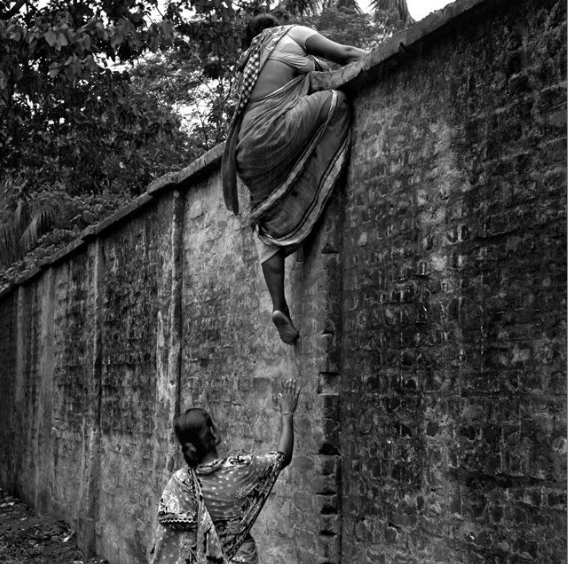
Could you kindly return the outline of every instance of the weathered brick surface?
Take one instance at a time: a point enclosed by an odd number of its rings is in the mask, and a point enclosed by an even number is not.
[[[14,402],[18,409],[14,421],[17,437],[14,445],[17,455],[13,458],[16,488],[27,502],[34,503],[38,493],[36,475],[41,462],[37,457],[39,425],[38,415],[41,380],[40,348],[41,344],[42,306],[41,294],[45,287],[45,279],[41,283],[22,286],[18,289],[18,309],[16,375],[16,390]]]
[[[0,369],[0,411],[1,415],[0,434],[0,441],[6,447],[0,450],[0,483],[13,490],[15,476],[12,470],[14,462],[13,457],[14,448],[17,438],[17,432],[15,424],[15,414],[13,408],[15,402],[16,386],[17,318],[17,292],[13,291],[0,299],[0,356],[1,360]]]
[[[52,408],[53,412],[51,429],[53,445],[53,474],[50,480],[52,491],[49,501],[54,511],[65,511],[75,520],[82,515],[82,494],[89,477],[86,471],[89,466],[88,461],[91,454],[91,438],[97,423],[96,407],[97,397],[94,392],[93,369],[94,354],[93,345],[96,326],[95,321],[96,317],[93,288],[94,278],[94,262],[91,253],[81,253],[71,260],[66,261],[53,269],[54,286],[53,343],[55,366],[52,387]]]
[[[163,394],[164,366],[168,364],[168,354],[162,343],[169,330],[169,304],[171,296],[172,272],[171,234],[173,199],[171,195],[142,216],[135,219],[107,238],[104,245],[104,271],[102,275],[101,342],[101,446],[99,504],[97,531],[97,549],[112,562],[142,562],[151,537],[158,482],[167,459],[173,409]]]
[[[270,302],[245,216],[236,219],[223,208],[220,188],[220,146],[195,163],[150,185],[149,193],[98,226],[0,296],[0,484],[44,510],[74,521],[81,545],[117,564],[143,563],[154,529],[158,496],[170,473],[183,462],[170,428],[174,416],[207,390],[224,437],[222,452],[264,452],[275,448],[278,432],[277,392],[282,381],[294,374],[302,385],[295,458],[278,482],[254,530],[263,564],[559,563],[566,562],[566,227],[566,75],[566,12],[563,3],[498,0],[462,0],[397,37],[357,66],[318,80],[350,81],[355,117],[352,157],[345,188],[336,192],[321,224],[299,253],[288,261],[287,288],[302,339],[293,349],[281,344],[270,321]]]
[[[564,2],[542,2],[539,9],[527,2],[508,3],[508,9],[446,33],[445,39],[359,93],[356,103],[356,133],[347,192],[343,246],[342,469],[345,562],[418,562],[564,562],[566,553],[565,481],[566,471],[565,320],[565,240],[566,38]]]

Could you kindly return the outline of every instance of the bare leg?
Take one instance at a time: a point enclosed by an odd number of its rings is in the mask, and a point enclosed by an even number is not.
[[[285,263],[285,256],[283,251],[280,251],[261,264],[265,280],[273,305],[273,314],[272,318],[282,341],[288,344],[294,344],[299,335],[290,318],[290,314],[284,291]]]
[[[273,310],[279,310],[289,316],[289,309],[286,301],[284,289],[285,265],[285,258],[283,253],[280,251],[261,264],[265,280],[273,305]]]

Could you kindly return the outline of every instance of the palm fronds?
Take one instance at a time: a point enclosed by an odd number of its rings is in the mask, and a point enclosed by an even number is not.
[[[415,22],[410,13],[407,4],[407,0],[371,0],[370,4],[375,13],[386,12],[396,13],[401,21],[405,25],[409,25]]]
[[[7,265],[17,259],[28,249],[33,246],[44,233],[73,213],[72,199],[65,191],[58,187],[35,191],[30,190],[25,181],[20,179],[4,178],[0,183],[0,264]]]

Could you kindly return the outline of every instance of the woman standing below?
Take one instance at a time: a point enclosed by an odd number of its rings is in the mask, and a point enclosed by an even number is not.
[[[365,51],[328,40],[313,29],[301,26],[281,26],[277,19],[269,15],[260,15],[252,19],[247,26],[245,43],[248,48],[240,59],[239,68],[242,73],[239,100],[226,143],[222,165],[224,197],[227,207],[235,213],[239,212],[236,185],[236,173],[248,188],[251,196],[250,222],[258,236],[258,249],[264,277],[273,303],[272,319],[282,340],[292,345],[299,335],[292,322],[284,291],[284,258],[296,250],[312,229],[320,216],[346,161],[350,136],[350,110],[344,93],[333,90],[313,92],[311,88],[311,72],[326,69],[316,56],[341,64],[353,62],[366,55]]]
[[[249,532],[260,512],[279,474],[291,461],[294,443],[293,417],[296,410],[300,391],[295,380],[287,380],[279,399],[281,428],[277,451],[261,456],[242,455],[218,458],[217,447],[221,441],[219,431],[206,410],[192,407],[176,419],[174,426],[176,436],[180,443],[187,466],[174,473],[163,492],[159,506],[155,546],[151,553],[150,564],[258,564],[258,559],[255,541]]]

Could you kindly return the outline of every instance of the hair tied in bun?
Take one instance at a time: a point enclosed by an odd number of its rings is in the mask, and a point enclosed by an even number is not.
[[[182,446],[182,450],[184,458],[189,466],[197,466],[198,462],[198,453],[196,447],[191,443],[184,443]]]

